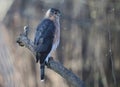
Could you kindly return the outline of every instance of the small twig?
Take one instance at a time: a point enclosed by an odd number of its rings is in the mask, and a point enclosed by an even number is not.
[[[81,78],[79,78],[71,71],[66,68],[61,64],[55,61],[54,61],[52,57],[50,57],[48,63],[46,64],[48,68],[54,71],[60,75],[65,79],[71,84],[75,87],[85,87],[85,85],[83,81],[81,80],[79,79]],[[24,33],[20,34],[20,35],[17,39],[17,43],[21,46],[25,46],[27,48],[32,52],[34,56],[36,56],[35,47],[33,43],[30,39],[28,39],[29,28],[28,27],[24,27]]]
[[[28,26],[24,26],[24,35],[25,33],[26,37],[29,37],[27,36],[29,32],[29,27]]]

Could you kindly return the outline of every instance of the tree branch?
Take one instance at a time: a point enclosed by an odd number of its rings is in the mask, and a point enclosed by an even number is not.
[[[60,75],[65,79],[71,84],[75,87],[85,87],[85,86],[82,80],[81,80],[72,72],[66,68],[61,64],[55,61],[54,61],[52,57],[50,57],[48,63],[46,65],[48,68],[54,71]],[[35,47],[32,41],[28,38],[29,29],[26,25],[24,28],[24,32],[21,34],[20,35],[17,39],[17,43],[21,46],[25,46],[27,48],[32,52],[34,56],[36,56]]]

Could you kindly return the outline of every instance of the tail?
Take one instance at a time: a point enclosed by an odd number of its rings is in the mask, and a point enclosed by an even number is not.
[[[41,64],[40,68],[41,72],[41,81],[44,81],[44,78],[45,74],[44,76],[45,70],[45,64]]]
[[[40,59],[40,55],[41,57],[40,53],[36,53],[36,62],[37,64]]]

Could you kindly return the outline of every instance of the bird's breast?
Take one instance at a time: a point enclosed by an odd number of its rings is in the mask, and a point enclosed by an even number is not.
[[[55,24],[56,27],[54,37],[53,43],[52,50],[56,50],[57,46],[58,47],[60,40],[60,27],[59,23]]]

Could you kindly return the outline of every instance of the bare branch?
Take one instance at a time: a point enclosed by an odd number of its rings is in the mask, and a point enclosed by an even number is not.
[[[65,79],[71,84],[75,87],[85,87],[85,86],[82,80],[79,79],[81,78],[79,78],[71,71],[66,68],[61,64],[55,61],[54,61],[52,57],[50,57],[48,63],[46,64],[48,68],[54,71],[60,75]],[[17,43],[21,46],[25,46],[27,48],[32,52],[34,56],[36,56],[35,47],[33,43],[29,38],[28,40],[28,36],[29,28],[28,27],[24,27],[24,32],[21,34],[20,35],[17,39]]]

